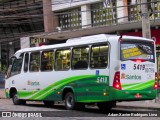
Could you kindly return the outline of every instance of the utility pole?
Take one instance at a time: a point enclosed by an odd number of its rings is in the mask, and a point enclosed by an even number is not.
[[[142,33],[143,37],[151,39],[149,38],[151,38],[150,23],[149,13],[147,0],[141,0],[141,11],[142,25],[142,31],[143,35]]]

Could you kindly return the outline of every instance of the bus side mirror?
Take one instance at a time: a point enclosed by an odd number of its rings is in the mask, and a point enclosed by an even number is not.
[[[18,59],[14,56],[12,56],[9,61],[9,65],[12,65],[15,59]]]

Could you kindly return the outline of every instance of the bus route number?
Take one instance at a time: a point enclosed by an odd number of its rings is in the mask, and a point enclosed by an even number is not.
[[[134,70],[145,70],[145,65],[134,64],[133,69]]]
[[[107,77],[97,77],[97,83],[107,83]]]

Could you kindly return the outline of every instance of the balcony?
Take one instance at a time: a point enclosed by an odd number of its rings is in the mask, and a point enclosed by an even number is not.
[[[110,5],[106,8],[103,7],[103,3],[95,3],[90,5],[91,7],[90,11],[91,13],[91,24],[86,25],[89,26],[84,28],[82,24],[82,19],[83,21],[82,14],[86,11],[81,11],[80,8],[73,8],[67,11],[63,11],[59,12],[56,13],[59,19],[59,23],[61,30],[62,31],[56,32],[56,31],[52,33],[47,33],[42,36],[44,38],[49,38],[53,39],[62,40],[70,38],[85,36],[90,35],[108,33],[113,33],[115,34],[122,31],[129,30],[141,29],[142,28],[141,17],[141,4],[134,4],[126,6],[119,6],[118,8],[116,3],[114,3],[112,8]],[[160,24],[160,1],[156,1],[158,2],[152,2],[151,4],[151,8],[153,9],[149,9],[150,17],[151,27],[159,26]],[[119,15],[122,10],[126,12],[125,15],[121,16]]]

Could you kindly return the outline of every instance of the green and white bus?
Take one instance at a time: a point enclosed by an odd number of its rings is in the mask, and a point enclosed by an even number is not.
[[[9,67],[8,74],[5,81],[5,91],[7,98],[12,98],[14,105],[24,104],[28,101],[43,101],[45,105],[53,105],[55,101],[64,101],[66,109],[73,109],[84,106],[84,104],[95,104],[102,110],[108,110],[116,106],[116,101],[128,101],[151,100],[156,98],[158,85],[158,78],[157,74],[155,41],[148,39],[139,37],[127,36],[121,36],[101,34],[100,35],[96,35],[77,38],[67,40],[67,42],[62,44],[39,46],[41,47],[28,48],[17,51],[13,57],[14,59],[11,66]]]

